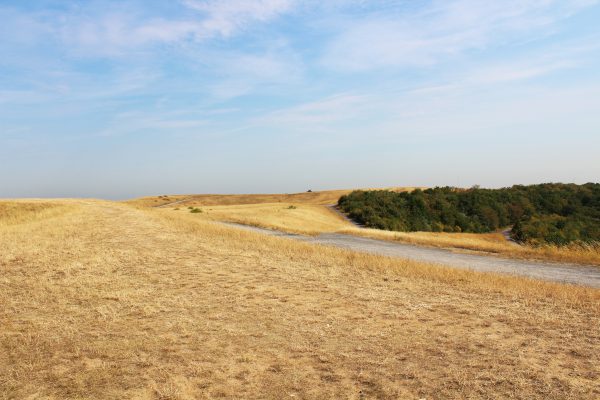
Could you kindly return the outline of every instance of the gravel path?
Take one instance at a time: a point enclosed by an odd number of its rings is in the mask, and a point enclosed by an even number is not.
[[[453,252],[449,250],[417,246],[408,244],[372,239],[337,233],[326,233],[315,237],[292,234],[278,231],[231,223],[226,223],[228,225],[276,236],[290,238],[318,244],[345,248],[356,251],[364,252],[387,256],[405,258],[414,260],[479,271],[521,275],[537,279],[582,285],[594,287],[600,287],[600,267],[513,259]]]

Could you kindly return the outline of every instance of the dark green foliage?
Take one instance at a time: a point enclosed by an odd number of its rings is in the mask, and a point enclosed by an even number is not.
[[[202,209],[198,208],[191,208],[190,211],[190,213],[201,213],[203,212]]]
[[[600,240],[600,184],[589,183],[584,185],[550,183],[546,184],[523,186],[519,185],[508,188],[496,189],[483,189],[476,187],[467,190],[445,187],[399,193],[388,191],[355,191],[340,198],[339,205],[351,218],[368,227],[380,229],[402,231],[467,232],[482,233],[495,231],[500,228],[512,226],[512,237],[519,242],[548,243],[562,245],[572,242],[592,242]]]

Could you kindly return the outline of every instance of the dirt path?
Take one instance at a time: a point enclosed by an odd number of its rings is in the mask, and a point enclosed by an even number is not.
[[[364,228],[365,226],[357,222],[350,218],[346,214],[339,210],[339,209],[336,204],[331,204],[326,206],[328,208],[333,212],[340,216],[345,220],[354,226],[358,228]]]
[[[313,237],[293,234],[237,224],[227,224],[242,228],[261,232],[266,234],[306,241],[313,243],[350,249],[357,251],[387,256],[404,258],[485,272],[491,272],[520,275],[538,279],[596,287],[600,287],[600,268],[592,266],[532,261],[485,256],[472,254],[458,253],[443,249],[432,248],[359,237],[351,235],[332,233],[323,234]]]

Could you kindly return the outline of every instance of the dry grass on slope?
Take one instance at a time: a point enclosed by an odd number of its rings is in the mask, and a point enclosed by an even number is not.
[[[518,246],[505,240],[501,234],[438,233],[430,232],[394,232],[371,229],[358,229],[323,206],[335,204],[342,195],[350,193],[352,190],[332,190],[319,192],[288,194],[226,195],[187,195],[150,197],[132,200],[127,203],[143,208],[157,206],[183,200],[172,207],[215,207],[213,211],[209,211],[213,219],[246,224],[266,228],[282,230],[288,232],[314,235],[325,232],[335,232],[352,234],[376,239],[395,240],[411,244],[453,249],[460,251],[470,251],[483,252],[504,257],[583,264],[600,266],[600,249],[596,246],[587,246],[575,245],[563,247],[551,246]],[[302,206],[302,210],[284,213],[278,204],[284,207],[291,205]],[[414,187],[395,187],[388,190],[401,191],[411,191]],[[264,206],[250,207],[259,204]]]
[[[147,197],[137,199],[129,200],[125,203],[145,207],[150,207],[157,206],[174,201],[185,200],[180,206],[192,206],[196,207],[238,205],[269,203],[287,203],[316,204],[321,205],[336,204],[341,196],[348,194],[354,190],[334,190],[307,192],[288,194],[206,194],[184,195],[165,196]],[[415,187],[394,187],[386,189],[399,192],[415,190]]]
[[[157,195],[159,196],[154,196],[137,198],[124,201],[124,203],[139,208],[158,207],[172,203],[184,200],[190,197],[189,195]]]
[[[195,214],[158,210],[142,210],[105,202],[86,202],[74,211],[48,221],[0,228],[0,398],[74,399],[79,398],[190,399],[207,398],[356,398],[464,398],[591,399],[599,397],[600,357],[599,351],[600,294],[598,290],[457,270],[322,247],[229,228],[197,218]]]
[[[232,222],[295,233],[311,235],[351,228],[351,224],[336,212],[324,206],[309,204],[299,204],[279,203],[254,204],[223,206],[215,206],[203,208],[202,216],[214,220]]]
[[[195,215],[186,213],[178,214],[163,210],[145,211],[153,216],[158,216],[171,227],[189,233],[218,237],[223,241],[233,240],[239,248],[261,250],[267,253],[276,248],[282,253],[306,262],[326,265],[328,262],[341,263],[351,270],[359,269],[361,273],[370,273],[399,274],[409,278],[424,279],[457,285],[468,290],[475,288],[505,294],[524,299],[544,300],[551,299],[567,303],[571,306],[593,305],[594,311],[600,312],[600,290],[573,285],[555,283],[499,274],[482,273],[425,263],[346,250],[338,248],[311,244],[284,238],[280,238],[208,221],[197,219]]]
[[[563,247],[549,246],[535,247],[508,242],[501,233],[478,234],[468,233],[404,232],[397,232],[372,229],[357,228],[338,213],[325,206],[309,204],[274,203],[276,204],[258,204],[204,207],[198,218],[204,218],[232,222],[295,233],[313,235],[329,232],[343,233],[377,239],[396,241],[415,245],[435,247],[461,251],[481,252],[502,257],[573,263],[600,266],[600,248],[592,246],[585,247],[576,245]],[[186,212],[186,208],[176,205],[180,212]],[[290,205],[296,208],[289,209]]]
[[[28,199],[20,200],[0,200],[0,227],[13,225],[35,221],[61,215],[73,208],[67,201]]]

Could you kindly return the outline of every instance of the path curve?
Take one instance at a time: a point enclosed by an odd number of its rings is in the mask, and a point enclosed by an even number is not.
[[[329,204],[331,205],[326,205],[326,207],[336,214],[340,216],[346,221],[351,224],[355,227],[360,228],[365,228],[365,226],[349,217],[349,216],[340,210],[336,204]]]
[[[224,223],[230,226],[276,236],[294,239],[317,244],[344,248],[356,251],[386,256],[403,258],[484,272],[490,272],[524,276],[536,279],[595,287],[600,288],[600,267],[571,264],[512,259],[453,252],[445,249],[432,248],[336,233],[327,233],[314,237],[295,234],[234,223]]]

